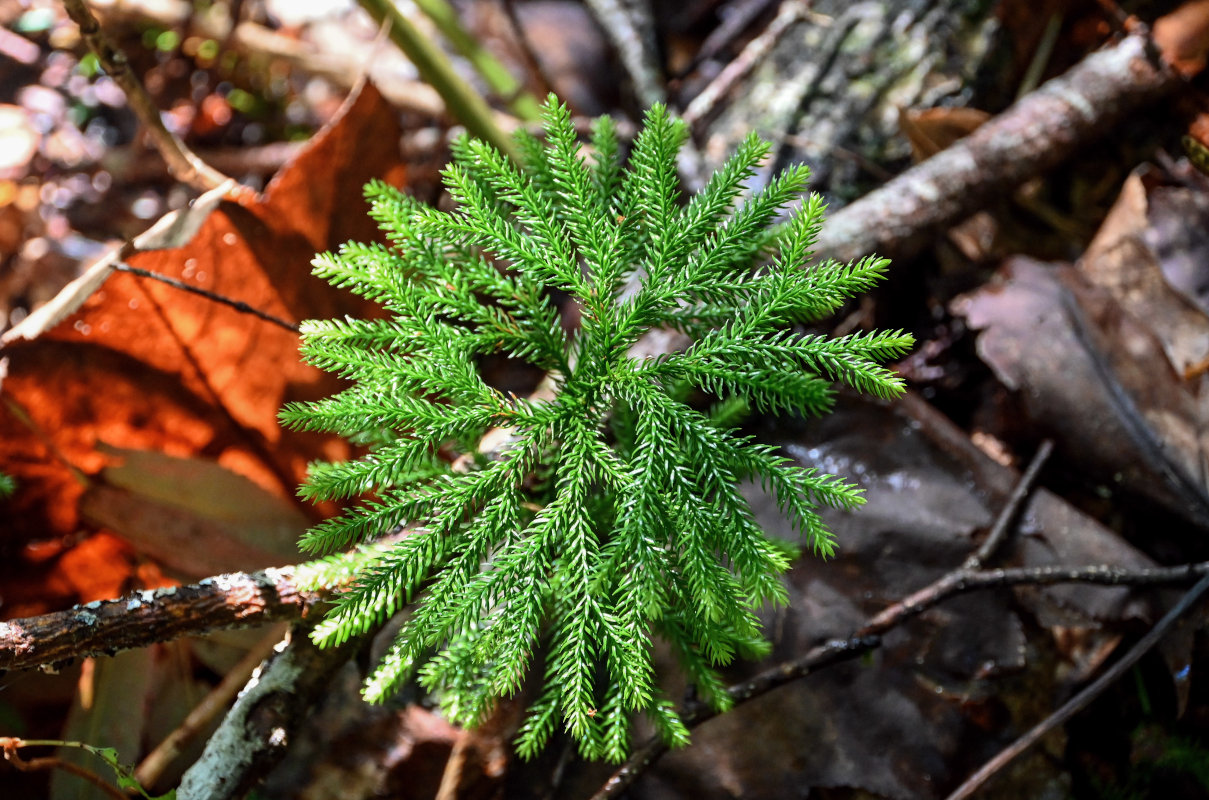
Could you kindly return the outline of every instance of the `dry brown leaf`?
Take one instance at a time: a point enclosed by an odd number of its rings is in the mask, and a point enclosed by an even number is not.
[[[115,456],[122,463],[104,468],[81,498],[81,514],[86,521],[119,534],[136,549],[185,581],[260,566],[278,566],[299,561],[298,539],[308,526],[308,517],[292,499],[267,491],[249,479],[205,459],[172,457],[153,451],[136,451],[98,446],[101,452]]]
[[[1209,207],[1199,214],[1194,198],[1187,198],[1177,207],[1167,204],[1168,217],[1179,214],[1162,229],[1156,229],[1151,220],[1149,195],[1141,179],[1136,173],[1128,178],[1117,201],[1078,264],[1079,270],[1091,283],[1108,291],[1126,311],[1145,323],[1161,342],[1171,367],[1180,373],[1209,354],[1209,319],[1206,312],[1172,287],[1159,257],[1164,253],[1192,255],[1198,243],[1202,253],[1209,244],[1209,237],[1188,218],[1190,213],[1203,218]],[[1168,236],[1189,233],[1173,247],[1166,246]],[[1198,264],[1202,280],[1209,271],[1204,264]],[[1161,195],[1174,190],[1158,188],[1155,193]]]
[[[1017,391],[1030,419],[1052,431],[1068,457],[1107,485],[1142,495],[1199,524],[1209,523],[1209,494],[1205,467],[1209,450],[1209,413],[1203,375],[1185,379],[1185,374],[1209,354],[1209,315],[1184,293],[1173,288],[1166,276],[1184,270],[1183,279],[1194,285],[1205,280],[1204,264],[1189,264],[1180,256],[1209,249],[1209,238],[1199,220],[1209,216],[1206,204],[1189,201],[1179,188],[1159,187],[1148,193],[1140,178],[1128,180],[1119,199],[1077,269],[1016,258],[1001,268],[998,282],[956,300],[952,308],[980,332],[977,351],[1009,388]]]
[[[943,108],[922,109],[899,109],[899,127],[910,143],[914,160],[918,162],[929,158],[975,130],[992,116],[981,110],[963,107]]]
[[[1209,522],[1209,501],[1199,472],[1198,404],[1168,361],[1161,342],[1145,324],[1124,310],[1106,291],[1093,286],[1071,268],[1015,258],[1000,270],[1000,282],[958,299],[952,308],[979,332],[978,354],[1021,399],[1029,419],[1052,434],[1067,458],[1109,486],[1140,494],[1195,522]]]
[[[30,541],[65,539],[91,527],[80,517],[80,497],[111,460],[97,444],[210,461],[290,503],[309,460],[347,458],[350,446],[334,438],[283,432],[276,414],[284,402],[322,397],[339,388],[336,380],[299,362],[297,335],[212,301],[121,272],[90,294],[76,313],[34,341],[11,341],[2,353],[10,362],[0,401],[0,467],[16,477],[21,488],[10,502],[8,522],[0,536],[0,589],[8,615],[18,600],[8,582],[15,576],[30,577]],[[373,313],[368,303],[336,290],[309,274],[312,255],[351,239],[366,241],[377,235],[360,194],[363,183],[376,176],[401,185],[406,174],[398,156],[399,129],[391,110],[371,85],[271,183],[262,199],[220,203],[185,246],[134,254],[130,265],[158,272],[240,301],[287,320]],[[40,593],[44,606],[77,600],[71,588],[52,579],[56,558],[42,563],[40,575],[57,590]]]

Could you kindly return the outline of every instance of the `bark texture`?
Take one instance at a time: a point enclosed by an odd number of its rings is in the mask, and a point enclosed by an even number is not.
[[[215,630],[256,626],[299,617],[323,596],[318,592],[302,591],[295,585],[293,568],[281,568],[252,573],[237,573],[215,576],[191,585],[142,591],[115,600],[99,601],[36,617],[0,622],[0,670],[54,667],[78,658],[113,653],[171,640],[183,635],[196,635]]]

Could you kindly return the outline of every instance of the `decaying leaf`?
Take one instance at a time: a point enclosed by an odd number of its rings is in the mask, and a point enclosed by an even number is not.
[[[1189,0],[1179,5],[1177,9],[1155,21],[1153,35],[1155,43],[1167,61],[1185,76],[1192,77],[1204,69],[1209,48],[1209,0]]]
[[[1158,225],[1148,223],[1146,195],[1140,180],[1129,180],[1118,202],[1078,267],[1013,258],[1000,270],[998,282],[954,301],[954,310],[979,332],[978,351],[1004,384],[1017,392],[1030,418],[1052,432],[1068,458],[1111,487],[1137,493],[1198,524],[1209,522],[1206,447],[1209,443],[1209,393],[1202,390],[1205,377],[1189,371],[1209,354],[1209,315],[1167,282],[1163,267],[1182,270],[1187,284],[1198,285],[1205,277],[1163,254],[1173,250],[1172,236],[1179,237],[1178,247],[1185,248],[1189,237],[1205,239],[1205,229],[1194,222],[1206,212],[1197,203],[1179,207],[1168,198],[1159,206]]]
[[[86,521],[119,534],[139,552],[149,556],[180,577],[191,580],[232,571],[296,563],[300,558],[296,541],[309,525],[308,516],[291,499],[267,490],[247,478],[205,459],[172,457],[153,451],[133,451],[99,445],[98,449],[121,460],[119,464],[105,467],[91,482],[81,500],[81,514]]]
[[[198,494],[163,517],[164,507],[119,494],[111,484],[126,472],[102,472],[114,464],[98,442],[129,451],[210,462],[289,504],[310,459],[348,457],[349,445],[331,438],[284,433],[277,424],[277,411],[285,401],[323,397],[338,388],[332,379],[299,362],[296,334],[212,301],[124,272],[75,293],[86,298],[75,313],[33,340],[9,339],[2,352],[10,364],[0,397],[0,468],[15,476],[23,489],[11,501],[9,521],[0,537],[0,594],[7,595],[3,613],[32,613],[79,598],[73,588],[52,580],[56,559],[45,559],[36,571],[48,588],[36,601],[11,596],[8,580],[31,573],[30,541],[58,541],[95,528],[96,519],[133,532],[130,521],[141,516],[203,530],[215,520],[246,512],[248,492]],[[261,200],[224,201],[202,219],[188,244],[134,254],[127,260],[131,266],[160,273],[240,301],[288,321],[372,313],[370,308],[309,275],[312,255],[349,239],[370,240],[375,234],[361,198],[361,186],[373,176],[401,185],[405,174],[398,155],[399,130],[392,111],[369,85],[345,112],[272,181]],[[220,474],[195,462],[191,468],[200,486]],[[223,558],[224,568],[261,566],[264,559]],[[245,532],[244,548],[282,553]],[[81,501],[87,492],[93,522],[81,517]],[[155,534],[142,523],[141,545]],[[228,535],[239,537],[240,526],[229,526]],[[190,556],[178,552],[176,567]],[[300,504],[300,515],[317,512]]]

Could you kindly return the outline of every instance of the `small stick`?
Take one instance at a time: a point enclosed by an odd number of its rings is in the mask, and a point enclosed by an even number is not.
[[[711,31],[687,65],[677,71],[673,77],[677,82],[689,75],[707,61],[715,58],[724,49],[732,44],[762,15],[773,5],[773,0],[743,0],[732,6],[730,13]],[[798,0],[787,0],[792,3]]]
[[[232,181],[197,197],[188,207],[168,212],[143,232],[111,250],[58,292],[54,298],[35,309],[22,321],[0,336],[0,350],[17,340],[33,340],[53,328],[81,307],[88,298],[98,291],[113,272],[116,264],[141,251],[166,249],[185,245],[236,185]]]
[[[17,769],[26,772],[60,769],[83,779],[92,784],[108,797],[118,800],[130,800],[129,796],[124,794],[106,780],[87,768],[56,756],[41,757],[25,760],[18,755],[17,750],[22,747],[33,746],[46,746],[47,742],[27,742],[17,738],[6,737],[0,740],[0,744],[3,748],[5,759]]]
[[[234,573],[207,578],[195,584],[135,592],[119,599],[94,602],[43,615],[0,622],[0,670],[51,667],[80,657],[109,654],[203,632],[261,625],[277,621],[298,619],[314,604],[328,596],[322,591],[300,590],[295,580],[295,567],[270,568],[256,573]]]
[[[962,570],[979,570],[1000,547],[1008,534],[1024,502],[1030,494],[1040,472],[1053,452],[1053,440],[1047,439],[1042,442],[1025,472],[1020,478],[997,518],[992,529],[979,549],[962,564]]]
[[[1101,694],[1146,653],[1158,643],[1163,636],[1178,620],[1209,588],[1209,575],[1206,575],[1140,640],[1119,660],[1103,674],[1060,708],[994,757],[959,786],[946,800],[964,800],[970,796],[990,778],[1047,733],[1067,721]]]
[[[762,32],[748,43],[735,59],[730,62],[706,87],[695,96],[681,117],[692,128],[712,112],[721,98],[725,95],[760,62],[767,56],[786,31],[795,23],[807,15],[805,4],[800,0],[785,0],[774,18]]]
[[[198,635],[219,630],[250,627],[299,618],[315,603],[327,598],[325,591],[300,590],[294,580],[294,568],[282,567],[255,573],[234,573],[208,578],[196,584],[137,592],[115,600],[99,601],[48,614],[0,622],[0,670],[47,668],[84,656],[111,655],[122,650],[149,646],[187,635]],[[964,574],[959,581],[938,582],[887,609],[890,628],[953,596],[979,590],[1028,585],[1040,586],[1075,583],[1110,586],[1156,586],[1185,584],[1209,573],[1209,561],[1149,569],[1130,569],[1091,565],[1071,567],[1050,566],[976,571]],[[870,621],[859,633],[885,632],[869,630]]]
[[[84,0],[64,0],[64,6],[69,16],[78,26],[82,37],[105,70],[122,89],[132,110],[147,129],[153,144],[164,159],[172,176],[200,191],[207,191],[218,187],[231,180],[204,162],[164,125],[160,111],[132,71],[124,53],[110,42]]]
[[[251,315],[295,333],[300,331],[299,326],[256,308],[242,301],[238,301],[216,293],[159,273],[131,266],[122,261],[113,265],[115,271],[128,273],[160,282],[177,289],[200,296],[217,303],[228,306],[239,312]]]
[[[517,12],[514,0],[499,0],[509,24],[510,32],[516,43],[526,67],[537,79],[541,86],[543,95],[553,91],[553,82],[535,53],[529,36],[526,32]]]

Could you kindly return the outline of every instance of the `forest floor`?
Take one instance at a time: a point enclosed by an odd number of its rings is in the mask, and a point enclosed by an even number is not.
[[[415,68],[362,2],[109,0],[87,3],[124,62],[92,49],[99,41],[70,16],[84,3],[0,0],[0,467],[17,483],[0,508],[0,702],[5,797],[114,797],[70,768],[117,785],[103,761],[76,749],[25,749],[16,740],[74,740],[115,751],[150,794],[171,791],[223,725],[226,707],[315,597],[292,584],[299,535],[335,508],[304,503],[295,493],[310,461],[355,456],[352,444],[280,429],[281,405],[328,395],[340,384],[298,361],[297,322],[376,312],[309,275],[314,253],[374,237],[361,186],[380,177],[437,206],[451,136],[465,128],[487,137],[534,123],[538,98],[555,91],[581,121],[606,113],[631,137],[650,101],[666,101],[693,131],[682,177],[697,186],[750,129],[775,142],[775,156],[753,188],[790,162],[809,162],[834,216],[817,249],[842,261],[874,251],[894,259],[885,284],[817,328],[828,334],[897,327],[915,334],[917,347],[897,365],[909,395],[889,404],[845,393],[825,418],[750,418],[745,430],[802,463],[855,480],[868,500],[858,511],[825,513],[840,550],[831,561],[803,558],[788,575],[790,605],[765,613],[774,652],[761,663],[730,666],[737,708],[709,719],[667,663],[666,686],[695,720],[692,746],[665,755],[654,745],[623,766],[580,762],[564,741],[530,764],[509,749],[522,707],[505,701],[483,729],[460,731],[414,693],[379,708],[362,704],[357,690],[375,643],[353,658],[312,655],[316,679],[293,687],[302,719],[281,722],[290,742],[251,750],[247,766],[227,765],[262,798],[481,797],[924,798],[971,795],[981,797],[1209,798],[1209,608],[1200,597],[1209,568],[1209,51],[1209,2],[905,2],[459,0],[452,25],[410,9],[423,40],[435,43],[482,110]],[[491,384],[519,394],[533,390],[542,374],[515,362],[484,363]],[[748,497],[770,536],[795,536],[773,500],[753,486]],[[1038,724],[1039,741],[1010,762],[997,757]],[[46,633],[36,646],[16,643],[26,629]]]

